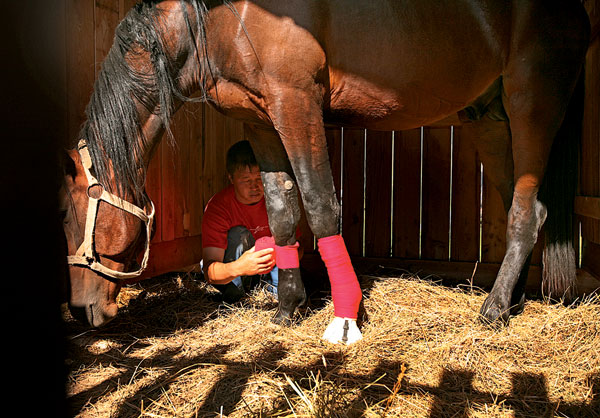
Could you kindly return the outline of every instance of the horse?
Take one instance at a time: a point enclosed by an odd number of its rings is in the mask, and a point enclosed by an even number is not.
[[[67,152],[62,194],[64,229],[68,244],[72,312],[95,326],[103,325],[117,314],[116,298],[123,278],[136,277],[145,267],[152,230],[153,207],[144,189],[146,170],[164,133],[173,142],[168,124],[174,112],[187,100],[203,100],[224,114],[245,121],[262,175],[270,227],[277,247],[294,245],[301,197],[309,226],[320,244],[339,234],[340,213],[327,152],[324,124],[361,127],[374,130],[404,130],[427,125],[456,114],[480,134],[475,144],[490,182],[499,190],[508,216],[506,252],[494,284],[479,312],[483,321],[501,325],[522,308],[529,259],[540,229],[545,223],[543,290],[550,298],[568,300],[575,296],[575,259],[572,241],[572,213],[577,173],[577,155],[583,111],[583,69],[590,36],[590,22],[580,1],[516,1],[494,0],[433,1],[347,0],[188,0],[168,1],[146,0],[137,4],[118,25],[112,46],[95,83],[80,136]],[[350,305],[350,313],[334,314],[335,341],[348,341],[348,324],[362,295],[353,269],[343,254],[343,278],[333,279],[334,262],[326,262],[331,283],[334,305]],[[298,267],[280,269],[277,322],[287,322],[306,297]],[[326,258],[346,251],[342,241]],[[143,252],[142,264],[136,264],[137,256]]]

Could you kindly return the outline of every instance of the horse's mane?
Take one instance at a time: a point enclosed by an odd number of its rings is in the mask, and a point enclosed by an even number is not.
[[[96,177],[108,189],[112,189],[111,174],[113,175],[117,190],[122,195],[131,195],[140,205],[147,200],[144,191],[146,174],[142,162],[143,149],[147,141],[143,133],[136,107],[136,101],[161,118],[171,144],[173,139],[169,126],[174,107],[173,98],[184,101],[192,100],[181,93],[177,86],[177,69],[165,49],[165,43],[156,21],[162,11],[156,6],[161,0],[144,0],[136,5],[117,27],[113,44],[104,61],[86,110],[86,119],[79,136],[86,140]],[[204,44],[204,24],[207,8],[201,0],[180,0],[190,40],[194,48]],[[132,68],[129,64],[139,58],[152,67],[141,70]],[[188,14],[186,5],[192,6],[194,13],[193,20]],[[205,68],[209,63],[198,63]],[[198,58],[202,55],[196,51]]]

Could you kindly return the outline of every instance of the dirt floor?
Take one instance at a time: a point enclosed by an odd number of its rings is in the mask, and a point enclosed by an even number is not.
[[[118,318],[102,330],[86,330],[65,315],[70,333],[67,363],[69,370],[68,392],[71,408],[78,417],[505,417],[600,417],[600,300],[592,297],[570,308],[538,301],[527,302],[524,312],[500,330],[481,325],[477,314],[486,294],[470,288],[456,289],[408,276],[360,275],[364,293],[363,340],[349,347],[329,344],[320,339],[334,312],[325,292],[313,294],[310,305],[302,310],[295,325],[283,328],[270,322],[277,302],[262,288],[234,306],[219,303],[217,291],[186,274],[151,279],[123,289],[119,301],[121,308]]]

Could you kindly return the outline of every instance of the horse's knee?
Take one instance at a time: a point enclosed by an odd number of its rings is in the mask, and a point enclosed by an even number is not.
[[[289,245],[296,243],[296,228],[300,220],[300,212],[298,200],[298,192],[296,184],[290,175],[285,172],[262,172],[266,203],[269,219],[269,225],[272,233],[278,245]]]

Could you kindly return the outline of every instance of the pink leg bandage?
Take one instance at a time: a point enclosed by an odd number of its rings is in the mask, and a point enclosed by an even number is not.
[[[319,251],[327,269],[331,285],[335,316],[338,317],[356,319],[358,315],[358,310],[362,297],[362,293],[348,253],[343,239],[341,235],[334,235],[329,237],[319,238],[318,243]]]
[[[255,244],[255,252],[267,248],[275,248],[275,258],[277,267],[282,269],[299,268],[299,261],[298,250],[299,244],[297,241],[294,245],[280,246],[276,245],[273,236],[262,237],[257,240]]]

